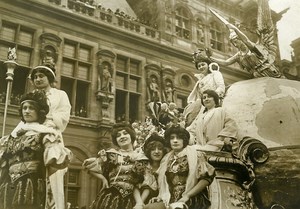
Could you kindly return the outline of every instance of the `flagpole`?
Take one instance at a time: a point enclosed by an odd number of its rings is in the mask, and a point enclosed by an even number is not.
[[[10,47],[8,51],[8,57],[7,55],[8,60],[4,62],[4,63],[7,68],[6,76],[7,86],[6,97],[4,111],[3,119],[2,136],[2,138],[5,134],[6,121],[7,117],[8,106],[10,103],[10,99],[12,88],[13,78],[14,74],[14,70],[18,65],[16,61],[16,52],[15,48],[11,49]]]

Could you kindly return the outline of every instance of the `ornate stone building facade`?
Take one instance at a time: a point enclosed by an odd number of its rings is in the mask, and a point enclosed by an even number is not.
[[[217,0],[162,0],[158,1],[146,0],[135,1],[129,0],[117,1],[120,8],[113,1],[109,1],[59,0],[2,0],[0,4],[0,112],[4,111],[6,84],[6,67],[4,63],[7,59],[7,51],[9,47],[16,47],[18,68],[15,68],[5,133],[8,134],[19,121],[18,110],[18,100],[20,96],[33,88],[28,78],[30,71],[33,67],[46,62],[51,63],[56,67],[57,87],[67,92],[72,105],[71,120],[64,134],[65,145],[73,151],[75,158],[71,164],[65,183],[66,193],[66,198],[74,206],[82,207],[88,206],[95,197],[98,186],[96,179],[89,177],[86,172],[82,170],[81,164],[84,159],[96,155],[99,149],[111,146],[109,138],[111,125],[118,120],[136,121],[143,121],[149,113],[146,104],[151,99],[149,87],[150,81],[155,80],[158,93],[157,100],[163,101],[172,100],[176,103],[178,108],[184,108],[186,104],[186,98],[197,80],[194,76],[195,70],[191,55],[198,48],[211,47],[215,56],[222,58],[230,57],[235,51],[228,40],[228,30],[210,12],[208,8],[214,9],[231,22],[241,26],[250,36],[255,37],[251,32],[255,25],[257,7],[254,0],[241,1],[237,0],[229,0],[225,1]],[[221,68],[227,87],[237,81],[249,79],[251,75],[235,66]],[[167,96],[167,92],[173,92],[173,97]],[[4,114],[0,114],[0,119],[2,124]]]
[[[291,42],[291,46],[293,49],[293,54],[291,54],[291,61],[287,60],[282,60],[281,64],[282,68],[283,71],[286,77],[293,80],[297,80],[300,81],[300,38],[297,38]]]

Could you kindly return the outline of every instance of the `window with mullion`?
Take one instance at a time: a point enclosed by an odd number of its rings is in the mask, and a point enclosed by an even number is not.
[[[210,44],[213,49],[215,49],[219,51],[224,51],[224,45],[223,34],[216,22],[212,22],[210,25],[210,33],[211,35]]]
[[[176,10],[175,14],[176,34],[177,36],[186,39],[191,39],[191,35],[190,18],[186,9],[182,7],[181,7],[177,9]]]
[[[92,64],[90,63],[91,57],[91,53],[92,47],[86,45],[81,43],[70,40],[65,40],[63,48],[63,56],[61,74],[61,88],[68,94],[72,107],[72,115],[83,117],[88,117],[88,94],[90,86],[91,80],[91,74]]]
[[[27,78],[29,74],[32,63],[33,47],[32,47],[35,30],[21,25],[4,20],[2,20],[2,24],[0,28],[0,59],[1,63],[0,68],[0,102],[5,103],[5,98],[7,86],[6,75],[7,67],[3,64],[7,59],[8,49],[15,47],[16,49],[17,60],[16,61],[18,64],[14,71],[14,76],[10,100],[11,104],[19,105],[20,96],[26,92],[26,88],[28,80]]]
[[[140,61],[130,58],[119,55],[117,57],[116,71],[117,69],[116,76],[116,96],[115,115],[116,122],[125,121],[123,120],[132,122],[139,119],[138,108],[140,103],[141,87],[141,70]]]
[[[64,181],[66,182],[64,182],[66,193],[65,191],[66,197],[66,201],[71,204],[72,208],[76,208],[77,205],[77,208],[79,203],[78,201],[79,197],[80,183],[80,170],[76,169],[69,169],[65,176]]]

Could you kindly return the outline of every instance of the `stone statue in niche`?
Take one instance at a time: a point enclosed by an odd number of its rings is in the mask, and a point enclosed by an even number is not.
[[[44,49],[41,50],[41,56],[43,65],[47,65],[53,67],[55,66],[57,58],[57,56],[55,48],[52,48],[54,47],[47,45],[49,46],[45,46]]]
[[[204,43],[204,26],[202,20],[198,18],[197,21],[197,39],[198,43]]]
[[[164,96],[164,101],[168,103],[174,102],[174,91],[176,90],[174,90],[172,82],[169,80],[167,80],[166,82],[165,80]]]
[[[98,78],[98,90],[100,90],[108,93],[112,93],[112,82],[111,67],[109,63],[102,63],[102,65],[100,67]]]
[[[156,102],[161,101],[161,97],[159,83],[158,85],[157,76],[156,78],[153,74],[149,79],[150,79],[149,86],[148,84],[149,100],[151,102]]]

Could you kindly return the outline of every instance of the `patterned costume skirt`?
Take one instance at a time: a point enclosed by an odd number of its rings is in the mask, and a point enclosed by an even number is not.
[[[190,208],[188,209],[205,209],[209,208],[209,207],[211,204],[209,200],[205,194],[203,193],[199,193],[199,194],[191,198],[190,199],[187,203],[188,207]]]
[[[122,196],[118,189],[114,188],[115,187],[112,187],[101,190],[100,192],[97,196],[95,200],[92,204],[91,209],[131,209],[135,206],[135,202],[133,196],[133,194],[130,194],[124,197],[125,196]]]
[[[188,209],[208,209],[210,206],[211,205],[209,200],[205,194],[203,193],[199,193],[199,194],[189,199],[186,204],[188,207]],[[159,202],[151,203],[145,206],[145,209],[167,209],[162,201]],[[171,201],[170,203],[175,203]]]
[[[35,173],[31,173],[23,176],[11,183],[10,181],[5,182],[1,182],[0,189],[0,209],[6,209],[43,209],[45,204],[45,181],[40,178]]]

